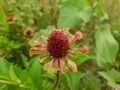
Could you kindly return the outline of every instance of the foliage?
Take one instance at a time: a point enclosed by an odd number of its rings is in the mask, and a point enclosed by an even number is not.
[[[87,45],[89,48],[89,52],[84,54],[85,53],[76,53],[78,57],[74,58],[70,58],[75,61],[78,67],[78,72],[76,73],[69,71],[65,73],[60,73],[60,78],[58,86],[55,90],[110,90],[119,86],[120,86],[120,75],[119,46],[118,42],[119,42],[120,29],[118,24],[116,28],[108,22],[111,20],[110,14],[105,12],[101,3],[97,0],[0,0],[0,90],[53,90],[54,85],[56,81],[56,77],[54,73],[52,68],[47,72],[43,70],[43,63],[39,63],[39,57],[44,56],[44,52],[43,55],[37,56],[30,58],[28,54],[29,52],[29,47],[34,45],[35,40],[42,36],[48,36],[51,29],[55,28],[59,28],[70,27],[70,33],[72,34],[76,31],[82,31],[84,35],[83,40],[79,40],[76,44],[73,44],[73,46],[78,46]],[[34,31],[34,35],[30,41],[27,41],[27,36],[24,35],[24,31],[29,28]],[[112,30],[117,28],[117,32]]]

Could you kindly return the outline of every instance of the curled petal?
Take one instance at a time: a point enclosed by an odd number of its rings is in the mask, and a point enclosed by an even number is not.
[[[71,48],[71,50],[77,51],[85,53],[89,51],[89,48],[87,46],[83,46],[79,48]]]
[[[69,71],[68,70],[66,66],[65,67],[65,63],[63,59],[60,59],[60,68],[62,73]]]
[[[76,34],[70,44],[74,43],[76,40],[83,38],[83,34],[79,31],[77,32],[76,33]]]
[[[77,72],[77,67],[75,63],[67,57],[65,58],[68,60],[68,64],[73,72]]]
[[[65,27],[67,28],[63,28],[63,32],[66,36],[69,30],[69,28]]]
[[[58,59],[54,59],[53,64],[53,68],[54,66],[57,70],[58,68]]]
[[[73,57],[74,58],[78,57],[74,54],[70,52],[69,51],[69,55]]]
[[[34,41],[37,42],[43,45],[46,45],[47,43],[41,39],[40,38],[37,40]]]
[[[45,64],[43,68],[44,68],[45,71],[51,68],[53,64],[53,59],[51,60]]]
[[[89,48],[87,46],[83,46],[79,48],[80,53],[81,52],[85,52],[84,53],[89,51]]]
[[[67,37],[69,41],[70,45],[74,37],[74,35],[70,34],[71,35],[67,35],[69,36]]]
[[[30,57],[34,55],[39,54],[43,52],[47,51],[47,48],[36,45],[32,47],[31,46],[29,53],[29,55]]]
[[[51,56],[47,56],[40,58],[40,60],[38,61],[42,62]]]
[[[43,40],[47,40],[49,38],[45,36],[41,36],[41,37]]]

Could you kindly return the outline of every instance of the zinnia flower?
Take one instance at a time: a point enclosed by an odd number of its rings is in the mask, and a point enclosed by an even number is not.
[[[48,52],[48,56],[47,56],[40,58],[40,62],[42,62],[48,58],[50,58],[50,62],[49,60],[44,66],[44,70],[47,70],[51,68],[52,67],[53,67],[57,70],[60,70],[62,72],[66,72],[68,69],[69,66],[73,72],[77,72],[77,67],[74,61],[73,61],[68,57],[70,56],[75,57],[77,56],[73,53],[69,51],[72,50],[82,52],[81,49],[81,48],[71,48],[70,45],[74,43],[77,40],[82,38],[83,36],[83,35],[80,31],[76,32],[75,36],[71,34],[69,35],[67,35],[67,34],[69,30],[69,28],[63,28],[63,30],[57,29],[51,30],[50,34],[46,41],[41,39],[40,37],[37,41],[36,39],[36,41],[41,44],[39,45],[35,45],[30,48],[30,50],[29,55],[32,56],[38,54],[40,54],[44,52]],[[85,51],[89,49],[86,49],[86,48],[87,47],[82,48],[83,51],[83,52],[87,52]],[[66,59],[67,63],[65,61]]]
[[[23,34],[27,37],[27,41],[31,40],[33,37],[34,31],[30,28],[26,28],[28,29],[25,29]]]
[[[116,90],[120,90],[120,86],[116,88]]]
[[[7,22],[12,22],[14,20],[13,16],[9,16],[8,18],[7,16]]]

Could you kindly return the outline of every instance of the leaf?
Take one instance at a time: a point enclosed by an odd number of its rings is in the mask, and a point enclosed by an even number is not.
[[[110,31],[110,29],[109,25],[105,24],[107,25],[101,26],[103,27],[98,27],[97,30],[95,37],[96,37],[96,54],[97,58],[96,56],[97,60],[97,64],[101,67],[103,67],[106,66],[109,62],[110,64],[113,63],[115,61],[118,50],[118,44],[112,35]]]
[[[113,69],[109,71],[103,71],[98,73],[109,82],[107,83],[114,88],[118,87],[120,85],[116,83],[120,83],[120,72],[117,71]]]
[[[38,89],[39,90],[43,90],[42,87],[43,89],[42,84],[42,67],[39,61],[39,57],[36,57],[32,59],[33,61],[32,65],[30,69],[29,73],[34,83]]]
[[[79,16],[84,22],[85,23],[89,22],[92,15],[92,8],[91,7],[87,7],[83,9],[79,14]]]
[[[60,14],[58,20],[58,25],[57,23],[58,28],[62,28],[67,27],[71,28],[78,24],[80,21],[78,14],[79,14],[79,10],[75,7],[73,6],[69,7],[71,6],[67,7],[66,7],[62,9],[61,8]]]
[[[94,6],[95,9],[93,10],[95,11],[94,13],[95,17],[96,15],[100,20],[101,21],[105,20],[109,18],[107,14],[103,11],[102,6],[98,1],[96,1],[93,6]]]
[[[10,65],[9,73],[11,80],[15,81],[16,82],[21,83],[20,79],[19,79],[15,73],[13,64]]]
[[[6,30],[4,31],[8,30],[8,26],[5,13],[1,4],[0,5],[0,30]]]
[[[79,82],[79,81],[85,74],[81,72],[74,73],[70,71],[66,73],[62,76],[64,76],[66,81],[67,81],[67,83],[70,88],[70,90],[78,90]],[[66,87],[66,84],[65,85]]]
[[[0,57],[0,77],[1,79],[5,79],[10,80],[9,73],[9,64],[4,58]]]

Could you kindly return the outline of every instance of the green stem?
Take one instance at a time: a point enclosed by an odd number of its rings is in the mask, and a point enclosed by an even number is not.
[[[0,80],[0,83],[5,84],[18,85],[20,85],[20,83],[16,82],[9,81],[5,80]]]
[[[60,59],[58,59],[58,66],[57,75],[56,73],[57,78],[56,82],[54,86],[54,90],[58,87],[59,78],[60,74],[59,76],[60,72]]]

